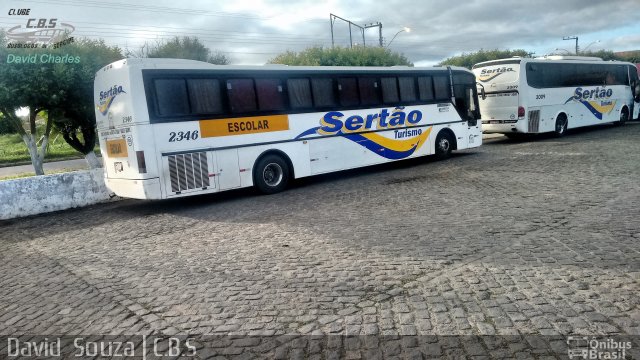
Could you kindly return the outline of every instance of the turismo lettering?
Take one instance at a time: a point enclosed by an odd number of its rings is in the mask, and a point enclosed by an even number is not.
[[[594,89],[588,90],[590,89],[584,90],[579,86],[575,91],[573,99],[578,100],[601,99],[605,99],[610,98],[613,94],[613,89],[608,89],[597,87]]]
[[[404,107],[396,107],[391,113],[386,109],[382,109],[379,113],[369,114],[365,116],[355,115],[350,116],[343,120],[345,116],[342,112],[334,111],[326,113],[320,121],[321,125],[317,132],[323,135],[330,135],[338,133],[347,133],[360,132],[379,129],[386,129],[418,124],[422,118],[422,112],[418,110],[414,110],[408,113],[404,113]]]

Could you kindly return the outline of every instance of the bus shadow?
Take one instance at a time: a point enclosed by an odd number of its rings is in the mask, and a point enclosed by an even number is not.
[[[257,206],[272,206],[280,204],[288,198],[295,199],[306,197],[308,192],[323,192],[325,187],[333,187],[335,183],[343,183],[345,192],[352,190],[361,182],[352,180],[379,174],[388,182],[401,182],[416,174],[407,174],[407,170],[426,165],[433,166],[444,165],[472,155],[475,153],[453,153],[449,159],[440,161],[433,156],[422,157],[317,175],[293,180],[284,192],[271,195],[263,195],[253,187],[229,190],[223,192],[160,200],[147,200],[125,199],[73,209],[64,210],[21,218],[0,221],[0,229],[6,234],[12,234],[2,241],[16,242],[32,240],[40,237],[56,235],[61,233],[100,226],[129,219],[136,219],[166,214],[204,220],[226,221],[236,218],[243,208]],[[399,172],[395,176],[392,172]],[[390,172],[393,177],[389,178]]]
[[[611,124],[595,125],[571,129],[567,130],[566,134],[562,137],[558,137],[553,133],[531,134],[511,134],[511,138],[506,136],[483,139],[483,144],[510,143],[516,144],[535,141],[560,140],[560,139],[565,140],[580,139],[580,136],[585,135],[602,134],[602,135],[620,132],[624,132],[626,126],[636,126],[640,125],[640,122],[634,121],[623,125]]]

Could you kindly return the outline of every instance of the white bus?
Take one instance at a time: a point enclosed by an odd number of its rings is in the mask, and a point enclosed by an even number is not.
[[[472,66],[480,85],[485,89],[485,98],[480,100],[480,109],[482,116],[482,128],[484,133],[502,133],[508,136],[526,133],[537,133],[554,132],[558,136],[564,135],[567,129],[613,122],[623,123],[631,118],[637,118],[640,110],[637,68],[633,64],[614,61],[603,61],[599,58],[568,56],[550,56],[542,58],[514,58],[483,62]]]
[[[481,135],[475,78],[472,72],[462,68],[363,67],[223,66],[188,60],[166,59],[125,59],[106,66],[96,73],[94,93],[100,146],[103,155],[106,185],[118,196],[142,199],[163,199],[254,186],[266,194],[283,190],[291,179],[433,154],[445,158],[454,150],[481,146]]]

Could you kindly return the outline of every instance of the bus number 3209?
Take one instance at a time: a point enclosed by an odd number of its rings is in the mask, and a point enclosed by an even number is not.
[[[199,131],[197,130],[193,130],[195,131],[188,131],[170,132],[169,142],[173,142],[187,140],[194,140],[198,139],[199,135]]]

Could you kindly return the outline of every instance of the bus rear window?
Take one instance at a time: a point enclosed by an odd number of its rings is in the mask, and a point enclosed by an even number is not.
[[[287,80],[287,84],[289,96],[290,105],[292,109],[305,109],[313,107],[309,79],[303,78],[299,79],[291,79]]]
[[[340,78],[338,81],[338,86],[340,102],[341,105],[346,107],[359,105],[358,87],[357,86],[356,78]]]
[[[156,79],[154,82],[157,104],[158,114],[161,116],[177,116],[186,115],[190,112],[185,79]]]
[[[258,98],[258,103],[260,111],[272,111],[283,110],[285,107],[285,102],[283,94],[283,87],[280,79],[256,79],[256,87]]]
[[[415,85],[415,81],[413,77],[398,77],[399,83],[401,102],[413,102],[417,100]]]
[[[358,78],[359,91],[360,95],[360,105],[376,105],[380,103],[380,92],[377,79],[365,77]]]
[[[257,110],[257,105],[255,92],[253,83],[253,79],[231,79],[227,81],[227,87],[229,98],[230,108],[233,113],[238,113],[253,112]]]
[[[221,97],[220,82],[216,79],[188,79],[187,81],[191,106],[192,107],[191,112],[197,114],[221,114],[224,109]]]
[[[436,100],[445,100],[450,98],[450,85],[447,77],[443,76],[434,76],[433,79]]]
[[[434,93],[433,88],[432,77],[428,76],[426,77],[418,77],[418,84],[420,96],[420,100],[425,101],[430,101],[434,99]]]
[[[331,107],[336,105],[334,89],[333,79],[329,78],[316,78],[312,80],[312,86],[314,105],[319,108],[326,107]]]

